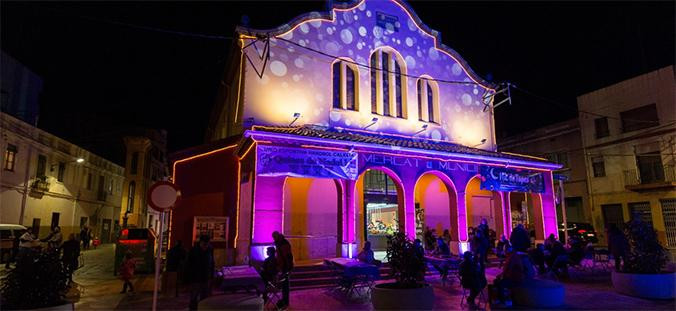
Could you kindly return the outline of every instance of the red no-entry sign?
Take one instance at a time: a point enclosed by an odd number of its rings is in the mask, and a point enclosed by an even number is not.
[[[176,206],[176,204],[180,198],[180,191],[177,186],[170,182],[166,181],[158,181],[149,188],[147,200],[150,207],[160,212],[168,211]]]

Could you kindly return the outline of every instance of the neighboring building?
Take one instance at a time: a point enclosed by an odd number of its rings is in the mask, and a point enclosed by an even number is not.
[[[207,134],[208,144],[173,154],[173,180],[181,189],[182,199],[172,213],[171,240],[193,241],[200,233],[213,236],[216,260],[263,260],[265,247],[271,246],[273,230],[286,234],[298,262],[339,256],[354,257],[367,239],[377,251],[385,250],[387,235],[399,230],[414,239],[426,227],[449,230],[456,254],[468,248],[468,230],[485,217],[496,233],[509,235],[513,226],[521,222],[534,231],[537,241],[550,234],[558,235],[552,172],[561,166],[540,158],[496,152],[491,96],[496,88],[473,72],[459,54],[442,44],[439,33],[425,26],[404,0],[367,0],[348,3],[329,1],[329,11],[303,15],[275,29],[255,30],[248,27],[237,27],[230,61]]]
[[[39,110],[39,98],[42,91],[43,85],[42,79],[28,68],[4,52],[3,50],[0,55],[0,111],[9,114],[26,122],[34,126],[37,126]]]
[[[556,170],[555,174],[565,176],[564,187],[566,218],[567,222],[575,222],[592,223],[592,215],[588,195],[587,177],[584,152],[582,146],[579,122],[577,118],[539,128],[525,133],[498,140],[499,150],[503,152],[514,152],[546,158],[563,166],[560,170]],[[562,223],[561,205],[557,204],[557,219]]]
[[[92,228],[94,235],[104,243],[113,241],[120,209],[121,189],[124,178],[124,168],[7,114],[1,112],[1,129],[0,146],[2,150],[2,168],[0,172],[0,223],[20,224],[38,229],[40,238],[46,236],[54,225],[60,226],[66,239],[69,233],[79,233],[81,227],[86,225]]]
[[[632,214],[637,213],[644,219],[652,223],[661,241],[670,248],[676,248],[676,181],[674,168],[676,151],[676,101],[674,73],[674,66],[668,66],[580,96],[578,102],[583,147],[587,156],[585,160],[589,182],[590,202],[595,228],[602,233],[609,223],[614,223],[619,225],[629,220]]]
[[[167,133],[163,130],[148,130],[136,129],[137,136],[127,136],[123,138],[126,152],[125,177],[121,206],[120,219],[123,226],[144,227],[150,227],[157,230],[159,226],[160,217],[159,213],[148,206],[147,201],[147,190],[154,182],[167,179],[169,175],[166,153]]]

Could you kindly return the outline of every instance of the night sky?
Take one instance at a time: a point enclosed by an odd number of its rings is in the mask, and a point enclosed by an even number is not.
[[[231,41],[168,33],[163,30],[201,35],[233,36],[235,27],[246,14],[252,28],[273,28],[305,12],[325,10],[325,1],[285,2],[214,2],[194,3],[160,2],[96,2],[46,3],[1,1],[2,29],[1,48],[44,78],[39,127],[82,145],[109,158],[117,158],[97,149],[127,125],[166,129],[169,134],[169,150],[174,151],[203,143],[205,129],[231,45]],[[575,117],[577,95],[674,63],[674,2],[564,2],[560,3],[518,2],[468,2],[412,1],[411,6],[428,26],[441,32],[444,43],[459,52],[478,74],[492,82],[511,82],[535,94],[551,99],[547,101],[520,91],[512,91],[513,106],[500,106],[496,112],[498,138]]]

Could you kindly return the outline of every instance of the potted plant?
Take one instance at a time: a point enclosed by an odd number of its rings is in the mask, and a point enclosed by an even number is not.
[[[676,273],[672,272],[662,271],[667,262],[667,255],[663,246],[659,243],[656,232],[651,225],[641,220],[639,216],[634,216],[632,220],[626,224],[624,231],[625,236],[629,244],[629,250],[627,254],[621,271],[613,271],[611,276],[614,289],[623,294],[644,298],[659,299],[673,299],[675,295]]]
[[[372,304],[375,310],[407,309],[424,310],[431,310],[434,305],[434,295],[433,288],[428,284],[424,283],[424,278],[425,264],[424,259],[417,256],[413,242],[403,233],[397,232],[388,237],[387,246],[387,259],[391,268],[391,272],[396,282],[379,284],[375,286],[371,294]]]
[[[31,251],[21,256],[16,263],[16,267],[8,271],[8,272],[2,280],[2,286],[0,287],[1,299],[1,304],[4,309],[31,309],[48,308],[51,310],[63,309],[64,310],[73,310],[72,304],[64,299],[68,286],[68,275],[57,252],[51,252]]]

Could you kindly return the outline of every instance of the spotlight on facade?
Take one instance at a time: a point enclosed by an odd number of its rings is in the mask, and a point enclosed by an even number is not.
[[[301,117],[301,113],[296,112],[296,113],[293,114],[293,118],[294,118],[289,125],[290,126],[292,125]]]
[[[419,134],[423,132],[428,128],[428,124],[424,124],[423,126],[422,124],[421,130],[420,130],[413,135],[415,135]]]
[[[363,128],[366,129],[372,126],[378,122],[376,121],[380,120],[376,117],[374,117],[373,119],[372,117],[371,123],[370,123],[366,126]]]
[[[485,143],[487,139],[483,138],[485,139],[482,139],[480,143],[473,146],[472,147],[474,148],[484,144]]]
[[[85,162],[85,159],[83,158],[78,158],[77,157],[76,162],[80,164]]]

